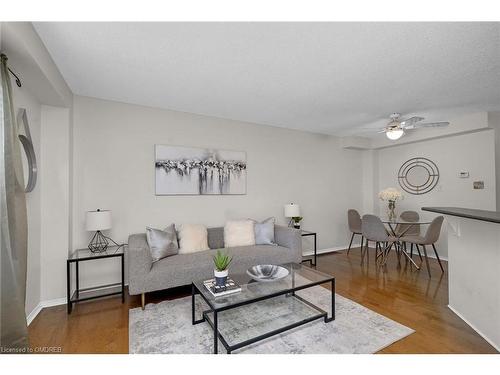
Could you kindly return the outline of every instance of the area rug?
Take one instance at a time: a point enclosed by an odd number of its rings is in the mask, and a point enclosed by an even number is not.
[[[336,294],[336,319],[328,324],[321,320],[314,321],[232,352],[232,353],[323,354],[374,353],[411,334],[414,330],[385,317],[348,299]],[[207,321],[193,326],[191,322],[191,296],[170,301],[147,305],[144,311],[140,308],[130,309],[129,314],[129,353],[209,354],[213,352],[213,331]],[[234,313],[239,323],[244,322],[250,326],[256,321],[256,314],[267,317],[268,321],[279,318],[273,315],[284,314],[272,304],[279,304],[279,298],[266,301],[259,305],[247,305],[245,310],[240,309]],[[331,291],[319,286],[299,291],[297,294],[330,313]],[[201,298],[197,298],[197,311],[203,308]],[[226,353],[224,346],[219,341],[219,353]],[[237,339],[239,332],[232,330],[231,335]],[[240,339],[245,339],[248,332],[244,336]]]

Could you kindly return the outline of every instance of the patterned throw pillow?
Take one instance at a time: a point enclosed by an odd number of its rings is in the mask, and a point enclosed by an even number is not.
[[[254,223],[255,237],[255,245],[276,245],[274,233],[275,219],[273,216],[259,223],[253,219]]]
[[[148,227],[146,229],[146,236],[149,247],[153,261],[154,262],[166,257],[178,254],[179,250],[177,238],[174,223],[164,229],[166,230],[161,230]]]

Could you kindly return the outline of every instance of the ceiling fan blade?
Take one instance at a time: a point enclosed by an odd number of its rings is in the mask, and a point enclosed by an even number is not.
[[[415,124],[414,123],[413,128],[417,128],[436,127],[444,127],[449,125],[449,122],[435,122],[431,123],[425,123]]]
[[[401,120],[400,124],[403,128],[407,128],[412,125],[425,119],[422,117],[415,116],[405,120]]]

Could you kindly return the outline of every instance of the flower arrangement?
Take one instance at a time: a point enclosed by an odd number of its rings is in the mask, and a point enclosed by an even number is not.
[[[394,201],[403,199],[403,194],[398,190],[394,188],[387,188],[379,192],[379,199],[383,201]]]
[[[398,190],[394,188],[387,188],[379,192],[379,199],[383,201],[388,201],[388,210],[387,214],[389,219],[392,220],[396,219],[396,215],[395,210],[396,207],[395,204],[398,199],[400,200],[403,199],[403,194]]]

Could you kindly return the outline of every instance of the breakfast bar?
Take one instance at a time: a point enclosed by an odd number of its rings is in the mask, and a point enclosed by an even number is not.
[[[499,351],[500,349],[500,212],[454,207],[423,207],[422,210],[445,215],[448,226],[448,261],[449,283],[449,308],[453,311]]]

